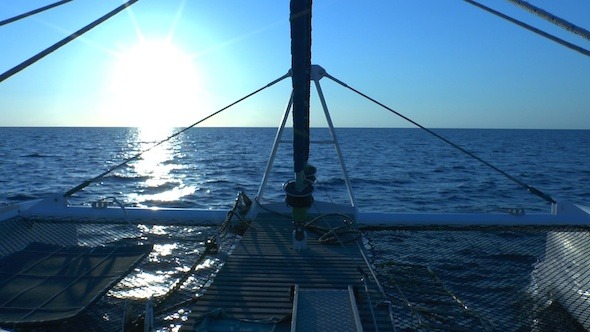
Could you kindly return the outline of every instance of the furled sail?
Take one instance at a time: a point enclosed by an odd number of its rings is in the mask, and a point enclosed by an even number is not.
[[[294,136],[293,140],[294,162],[294,173],[302,175],[309,156],[309,116],[310,94],[311,52],[311,14],[312,0],[291,0],[290,7],[291,41],[292,65],[293,107],[293,124]]]

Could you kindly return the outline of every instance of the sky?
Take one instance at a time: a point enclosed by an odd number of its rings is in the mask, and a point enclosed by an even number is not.
[[[312,62],[321,66],[331,75],[428,128],[477,128],[590,129],[590,58],[537,35],[460,0],[314,0]],[[290,66],[289,0],[238,1],[234,0],[140,0],[126,10],[15,75],[0,83],[0,126],[188,126],[285,74]],[[75,0],[57,8],[0,27],[0,74],[13,67],[123,3],[115,0]],[[323,77],[320,81],[335,127],[408,127],[412,125]],[[203,123],[204,126],[233,126],[272,127],[278,125],[289,99],[291,82],[287,79]],[[479,0],[484,4],[589,50],[590,42],[559,28],[505,1]],[[583,0],[530,0],[529,2],[586,29],[590,29],[590,2]],[[56,0],[0,1],[0,21],[48,4]],[[317,94],[312,86],[311,126],[322,126],[326,123]]]

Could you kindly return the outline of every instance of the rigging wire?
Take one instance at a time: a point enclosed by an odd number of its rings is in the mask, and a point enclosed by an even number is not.
[[[6,25],[27,17],[31,16],[38,13],[48,10],[66,3],[74,0],[63,0],[55,3],[44,6],[16,16],[0,21],[0,26]]]
[[[581,47],[571,43],[564,40],[532,26],[495,10],[489,7],[483,5],[475,1],[471,0],[464,0],[464,1],[488,12],[502,18],[506,20],[522,27],[530,31],[540,35],[544,37],[582,54],[590,57],[590,50]]]
[[[19,72],[43,58],[58,49],[102,23],[138,1],[139,0],[129,0],[123,4],[75,32],[66,37],[49,47],[33,56],[1,74],[0,77],[0,82],[2,82]]]
[[[556,16],[548,12],[525,1],[521,0],[507,0],[515,5],[536,15],[544,19],[549,22],[590,41],[590,31],[571,23],[566,20]]]
[[[81,183],[75,187],[67,191],[62,197],[68,197],[84,188],[108,174],[132,161],[137,159],[145,153],[166,142],[178,136],[188,130],[213,117],[250,97],[290,76],[291,72],[289,71],[288,73],[273,81],[226,106],[212,113],[189,126],[172,134],[148,148],[139,152],[133,156],[110,168],[98,175]]]
[[[525,183],[495,166],[463,148],[457,144],[429,129],[389,107],[341,81],[324,72],[324,76],[346,88],[354,92],[400,117],[448,144],[471,157],[477,160],[508,178],[531,193],[550,203],[556,203],[556,201],[549,195],[540,191],[536,188]]]

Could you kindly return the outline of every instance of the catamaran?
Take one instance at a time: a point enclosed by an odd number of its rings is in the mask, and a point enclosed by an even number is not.
[[[286,74],[238,101],[245,99],[285,79],[291,79],[293,89],[276,134],[266,169],[257,193],[253,198],[239,191],[231,210],[129,207],[112,197],[101,197],[85,206],[72,206],[68,200],[73,195],[160,145],[228,108],[235,103],[164,139],[64,193],[58,193],[42,199],[2,206],[0,213],[0,328],[12,330],[142,330],[167,329],[189,331],[311,331],[318,330],[359,331],[391,331],[422,330],[459,331],[590,329],[590,208],[563,201],[556,201],[550,196],[510,175],[465,149],[346,84],[311,62],[311,0],[292,0],[290,13],[292,66]],[[508,209],[499,213],[367,213],[359,210],[321,84],[325,78],[376,103],[497,171],[528,191],[552,204],[549,213],[528,214],[521,209]],[[521,316],[492,317],[468,305],[448,287],[436,271],[424,264],[394,259],[377,265],[371,256],[371,244],[361,230],[382,229],[401,234],[413,232],[443,236],[458,234],[472,240],[491,235],[508,238],[513,233],[529,234],[541,253],[532,273],[527,276],[537,300],[522,304]],[[318,169],[309,162],[310,144],[333,144],[349,201],[346,205],[318,200],[313,195]],[[150,266],[150,254],[171,242],[183,242],[188,249],[185,255],[169,262],[167,274],[176,276],[166,286],[147,297],[137,297],[133,290],[142,280],[137,275]],[[284,179],[284,201],[267,201],[264,196],[279,146],[286,142],[293,145],[293,179]],[[0,76],[3,81],[132,5],[138,0],[131,0]],[[328,140],[315,142],[310,139],[309,114],[312,84],[317,92],[330,135]],[[511,1],[530,11],[587,38],[588,32],[523,1]],[[473,1],[466,1],[536,33],[547,34]],[[61,5],[68,1],[61,2],[3,21],[4,25]],[[293,118],[293,141],[285,139],[285,127],[291,114]],[[551,36],[554,41],[589,56],[588,51]],[[208,231],[207,241],[194,243],[194,233]],[[175,318],[175,326],[160,326],[156,322]]]

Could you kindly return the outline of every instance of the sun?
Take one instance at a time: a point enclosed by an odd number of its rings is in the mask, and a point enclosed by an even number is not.
[[[198,113],[200,84],[198,74],[192,58],[175,45],[167,41],[143,41],[119,53],[112,68],[103,109],[107,116],[113,117],[112,122],[127,126],[148,127],[158,127],[185,126],[195,119],[195,114]]]

